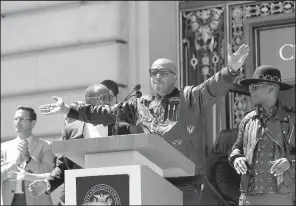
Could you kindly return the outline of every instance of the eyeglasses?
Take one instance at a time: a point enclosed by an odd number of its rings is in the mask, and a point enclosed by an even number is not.
[[[103,102],[105,103],[106,102],[111,102],[113,99],[112,95],[108,94],[104,95],[102,95],[98,97],[85,97],[87,98],[94,99],[98,99]]]
[[[268,84],[261,84],[255,85],[257,84],[253,84],[249,85],[249,91],[256,91],[257,89],[257,88],[265,86],[268,86]]]
[[[279,77],[275,76],[272,77],[271,75],[265,75],[267,76],[261,75],[257,78],[265,80],[274,81],[281,82],[281,79]]]
[[[159,75],[160,73],[161,78],[162,77],[168,76],[169,73],[175,74],[176,73],[170,70],[155,69],[150,69],[149,72],[151,77],[156,77],[158,73]]]
[[[14,118],[14,121],[18,121],[16,120],[22,121],[26,120],[31,121],[32,119],[20,117],[21,118]]]

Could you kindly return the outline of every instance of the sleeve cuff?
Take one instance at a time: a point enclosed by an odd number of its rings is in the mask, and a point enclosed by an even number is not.
[[[231,75],[236,76],[239,74],[242,68],[240,68],[236,71],[233,70],[229,64],[227,67],[227,69]]]
[[[242,157],[242,155],[234,155],[229,157],[229,162],[232,167],[234,167],[234,165],[233,164],[235,159],[239,157]]]
[[[51,190],[51,186],[48,180],[46,179],[42,180],[46,183],[47,187],[46,192],[44,193],[49,194],[51,193],[50,188]]]

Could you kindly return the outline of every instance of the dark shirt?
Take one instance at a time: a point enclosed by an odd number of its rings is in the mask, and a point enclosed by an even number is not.
[[[226,67],[222,69],[200,85],[196,86],[187,86],[180,91],[176,88],[169,94],[163,98],[159,96],[144,96],[134,101],[129,101],[122,105],[122,120],[134,125],[138,128],[138,132],[148,133],[158,135],[174,147],[196,165],[196,169],[195,174],[204,174],[205,155],[204,130],[201,128],[203,119],[202,115],[215,103],[217,99],[225,95],[228,90],[231,86],[236,77],[230,74]],[[107,106],[84,105],[77,108],[71,108],[67,116],[82,121],[94,124],[102,124],[107,125],[114,122],[116,117],[114,109]]]
[[[270,173],[270,169],[272,165],[269,161],[274,161],[275,144],[265,133],[258,142],[257,146],[254,152],[255,154],[254,158],[253,163],[250,169],[251,172],[250,176],[250,180],[249,184],[248,193],[254,194],[263,193],[277,193],[277,181],[276,177],[272,174]]]

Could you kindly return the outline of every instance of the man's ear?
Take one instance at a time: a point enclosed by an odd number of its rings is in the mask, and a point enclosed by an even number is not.
[[[34,128],[36,124],[36,120],[32,120],[31,123],[31,127]]]

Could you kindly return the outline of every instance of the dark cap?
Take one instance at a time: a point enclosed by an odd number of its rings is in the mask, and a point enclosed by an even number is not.
[[[119,89],[117,83],[111,80],[105,80],[100,83],[104,85],[108,88],[108,89],[112,91],[115,96],[117,96],[119,92]]]

